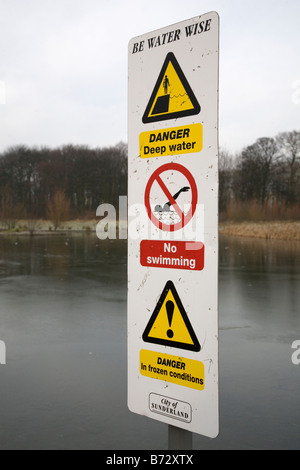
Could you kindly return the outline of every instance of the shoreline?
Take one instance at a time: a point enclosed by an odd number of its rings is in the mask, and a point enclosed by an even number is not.
[[[48,236],[67,236],[73,233],[92,234],[96,233],[96,228],[100,221],[99,219],[90,219],[88,220],[82,219],[73,220],[62,222],[56,231],[52,222],[45,220],[21,220],[16,223],[14,229],[3,229],[0,222],[0,237],[25,237]],[[124,236],[127,230],[127,221],[119,221],[115,222],[116,234],[119,230]]]
[[[241,237],[256,238],[272,240],[300,241],[300,221],[268,221],[266,222],[262,221],[260,222],[228,222],[220,223],[219,228],[219,234],[228,236]]]
[[[219,227],[219,235],[222,236],[257,238],[273,240],[300,241],[300,221],[262,221],[260,222],[220,222]],[[76,219],[62,223],[60,227],[55,231],[51,222],[42,220],[34,221],[29,221],[23,220],[16,223],[16,227],[11,230],[0,229],[0,236],[65,236],[69,233],[95,233],[97,224],[99,223],[99,219],[85,220]],[[126,232],[127,228],[127,224],[124,220],[121,224],[121,230]],[[117,222],[116,227],[119,227],[119,222]]]
[[[0,236],[31,236],[48,235],[53,236],[63,235],[74,232],[81,232],[85,233],[94,231],[96,230],[96,226],[99,220],[93,219],[89,220],[79,219],[68,221],[62,222],[56,231],[52,222],[47,220],[24,220],[26,219],[17,221],[13,229],[0,229]]]

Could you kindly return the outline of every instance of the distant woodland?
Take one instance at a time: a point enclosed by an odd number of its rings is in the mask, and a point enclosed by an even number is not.
[[[234,158],[226,151],[220,151],[220,218],[235,221],[249,220],[253,221],[264,220],[300,220],[300,131],[295,131],[279,133],[275,138],[259,138],[251,145],[243,149],[241,153]]]
[[[0,221],[9,228],[13,227],[15,221],[21,219],[34,219],[38,218],[68,220],[75,218],[89,218],[95,217],[97,206],[103,202],[117,205],[119,195],[127,195],[127,144],[120,143],[114,147],[91,149],[85,146],[78,146],[70,145],[55,149],[43,148],[29,148],[24,146],[10,147],[0,155]]]
[[[110,203],[117,207],[119,195],[127,195],[127,145],[120,142],[117,146],[93,149],[83,146],[68,145],[56,149],[44,148],[31,148],[24,146],[11,147],[0,154],[0,219],[3,225],[10,229],[17,220],[42,218],[51,220],[95,217],[97,207],[102,203]],[[275,138],[261,138],[234,156],[223,150],[220,153],[220,216],[222,220],[249,220],[300,219],[300,131],[279,133]]]

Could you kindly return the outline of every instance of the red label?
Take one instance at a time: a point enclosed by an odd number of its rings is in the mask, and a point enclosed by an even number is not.
[[[179,269],[201,271],[204,267],[204,244],[200,242],[168,241],[142,240],[140,247],[140,261],[142,266],[175,269]]]

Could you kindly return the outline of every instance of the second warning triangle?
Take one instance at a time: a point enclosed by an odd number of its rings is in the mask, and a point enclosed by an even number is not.
[[[185,310],[175,287],[172,281],[168,281],[164,289],[152,315],[146,328],[143,335],[143,341],[188,350],[199,352],[201,348]]]

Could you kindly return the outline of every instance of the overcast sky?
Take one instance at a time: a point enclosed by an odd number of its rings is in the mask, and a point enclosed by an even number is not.
[[[220,69],[220,146],[234,153],[263,136],[275,136],[279,131],[300,130],[300,0],[294,0],[76,0],[0,0],[0,152],[9,146],[21,144],[53,147],[71,143],[88,145],[92,147],[113,145],[121,141],[127,142],[127,46],[131,38],[213,10],[218,12],[221,20]]]

